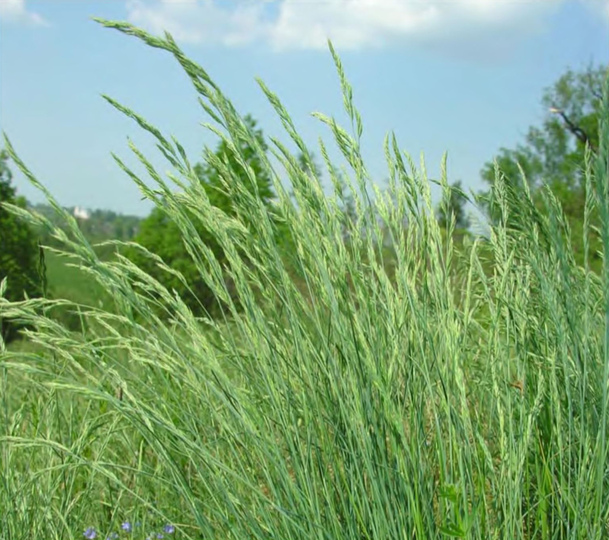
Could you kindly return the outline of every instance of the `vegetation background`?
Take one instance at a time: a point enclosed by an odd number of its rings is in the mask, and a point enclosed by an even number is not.
[[[170,141],[136,113],[107,97],[107,101],[156,137],[175,173],[169,185],[135,146],[131,147],[156,184],[154,191],[117,158],[117,162],[157,207],[145,220],[95,210],[87,220],[75,218],[47,193],[50,205],[27,209],[10,186],[7,158],[44,191],[8,142],[1,161],[2,290],[2,434],[0,506],[4,517],[0,538],[63,538],[120,534],[154,530],[187,538],[606,538],[609,534],[609,262],[609,124],[606,66],[566,74],[542,98],[549,115],[541,128],[531,128],[522,146],[504,151],[481,171],[490,189],[473,197],[442,176],[443,201],[434,208],[426,178],[390,138],[385,149],[390,178],[386,192],[371,187],[358,147],[363,127],[341,64],[333,50],[352,134],[321,114],[351,170],[341,171],[330,162],[323,142],[318,150],[335,192],[328,198],[321,189],[322,169],[298,135],[277,96],[260,84],[300,152],[294,156],[276,141],[269,144],[251,116],[241,117],[202,68],[188,59],[169,36],[161,40],[127,24],[101,22],[174,55],[192,81],[221,138],[215,151],[206,149],[203,163],[192,165],[177,141]],[[489,214],[489,236],[475,238],[468,230],[465,202],[480,202]],[[289,193],[268,156],[278,159],[291,186]]]

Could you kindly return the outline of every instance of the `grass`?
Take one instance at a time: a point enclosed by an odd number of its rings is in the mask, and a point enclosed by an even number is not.
[[[101,286],[97,282],[93,276],[89,275],[81,269],[73,265],[71,260],[67,257],[53,251],[45,250],[45,261],[47,272],[47,278],[49,289],[49,295],[54,298],[59,298],[66,299],[75,303],[96,307],[108,306],[112,301]]]
[[[196,319],[181,301],[123,258],[101,261],[66,214],[66,248],[114,301],[114,308],[82,307],[82,317],[90,323],[73,333],[47,316],[53,301],[1,302],[3,316],[16,316],[32,324],[26,348],[2,351],[0,502],[2,540],[77,538],[93,526],[101,536],[121,531],[121,522],[142,523],[130,537],[175,524],[175,537],[193,539],[385,539],[412,538],[601,539],[609,537],[609,393],[609,200],[607,190],[609,155],[609,97],[605,101],[600,150],[587,164],[587,217],[596,208],[602,217],[603,271],[600,276],[575,264],[563,218],[548,192],[549,214],[539,215],[525,187],[508,186],[498,173],[494,195],[503,215],[487,240],[466,241],[458,250],[436,222],[424,168],[417,169],[392,136],[384,144],[390,180],[386,195],[371,185],[358,146],[363,127],[338,57],[333,52],[352,133],[320,114],[350,167],[358,221],[350,224],[350,242],[341,241],[345,218],[337,193],[329,197],[298,165],[294,156],[276,140],[272,151],[289,178],[297,206],[233,106],[202,68],[187,58],[170,37],[157,38],[127,24],[98,21],[172,54],[190,77],[217,132],[241,158],[235,141],[243,140],[256,147],[273,178],[280,199],[275,211],[284,218],[295,243],[300,287],[296,286],[273,238],[270,220],[261,202],[225,171],[226,189],[257,230],[211,208],[181,148],[128,108],[108,101],[153,135],[173,167],[181,193],[175,193],[135,147],[131,147],[157,184],[155,192],[117,158],[118,165],[180,226],[202,275],[227,308],[220,320]],[[243,311],[237,311],[227,291],[216,260],[200,241],[184,209],[196,209],[198,217],[224,247]],[[259,83],[294,143],[308,157],[309,153],[276,95]],[[62,211],[6,142],[12,158],[24,174]],[[394,260],[390,270],[383,265],[382,238],[389,239]],[[246,265],[238,253],[245,251],[254,264]],[[158,318],[160,301],[168,317]]]

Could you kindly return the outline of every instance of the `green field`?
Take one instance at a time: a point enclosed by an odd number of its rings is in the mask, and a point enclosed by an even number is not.
[[[49,289],[49,295],[53,298],[67,299],[76,303],[94,307],[111,308],[111,298],[95,280],[94,278],[68,257],[49,251],[45,251],[45,259],[47,270],[47,278]]]

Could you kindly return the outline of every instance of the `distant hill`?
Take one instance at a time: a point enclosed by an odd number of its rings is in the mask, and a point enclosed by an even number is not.
[[[79,207],[64,207],[71,215],[75,216],[82,232],[90,243],[97,243],[112,239],[126,241],[132,240],[139,230],[139,226],[143,218],[137,216],[120,214],[109,210],[86,210]],[[61,225],[61,221],[56,215],[55,211],[49,204],[30,204],[29,208],[44,216],[56,225]],[[56,240],[42,235],[43,244],[56,245]]]

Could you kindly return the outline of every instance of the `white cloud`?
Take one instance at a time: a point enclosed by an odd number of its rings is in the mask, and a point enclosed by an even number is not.
[[[430,4],[406,4],[397,0],[336,0],[309,4],[292,0],[284,0],[281,4],[277,18],[269,29],[268,38],[272,45],[278,49],[299,48],[310,49],[326,48],[329,37],[337,47],[349,49],[378,46],[397,37],[430,30],[436,25],[440,13],[438,7]]]
[[[244,45],[261,38],[264,32],[261,24],[264,10],[263,1],[252,4],[245,2],[232,9],[221,8],[212,0],[157,0],[153,2],[142,0],[127,0],[128,19],[132,22],[156,33],[167,31],[178,41],[195,44],[220,44],[229,46]]]
[[[25,0],[0,0],[0,21],[25,24],[36,26],[48,26],[49,23],[37,13],[29,11],[26,7]]]
[[[328,37],[338,49],[359,49],[384,46],[397,42],[408,43],[457,51],[481,49],[481,42],[487,49],[503,52],[514,47],[526,36],[542,30],[551,15],[565,0],[309,0],[243,0],[228,2],[209,0],[127,0],[128,17],[131,22],[157,33],[167,30],[179,41],[198,44],[219,44],[229,46],[242,46],[258,42],[266,43],[278,51],[294,49],[326,49]],[[603,7],[609,12],[609,0],[571,0]]]

